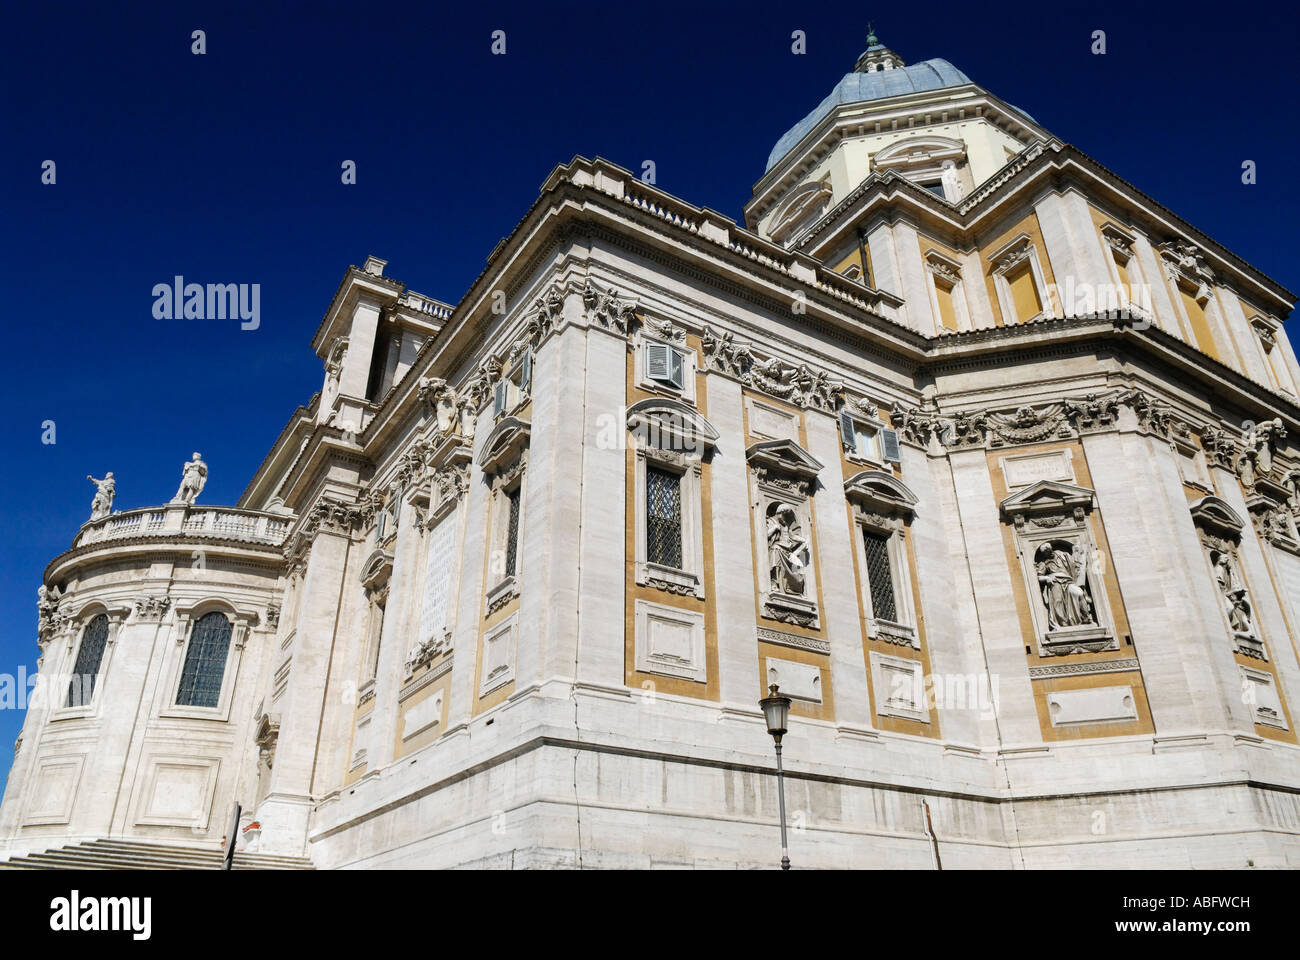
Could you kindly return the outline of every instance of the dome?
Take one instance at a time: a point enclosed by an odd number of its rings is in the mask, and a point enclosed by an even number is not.
[[[839,105],[864,102],[914,93],[964,85],[973,82],[964,73],[944,59],[930,59],[906,66],[869,72],[853,72],[846,74],[827,97],[809,114],[780,138],[771,152],[765,170],[769,170],[787,154],[790,149]],[[883,52],[884,47],[868,49],[868,55],[878,49]]]

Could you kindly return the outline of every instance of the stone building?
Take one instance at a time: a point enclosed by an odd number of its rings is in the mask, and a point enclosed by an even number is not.
[[[550,173],[538,198],[456,305],[413,293],[375,257],[347,270],[311,342],[324,367],[321,392],[294,412],[235,508],[172,504],[97,516],[44,571],[39,637],[46,701],[29,710],[0,812],[0,849],[13,854],[102,837],[219,848],[234,803],[242,804],[241,846],[328,867],[772,867],[779,856],[774,758],[757,702],[774,682],[794,700],[785,774],[795,867],[1300,867],[1300,753],[1291,706],[1300,702],[1300,368],[1282,327],[1295,295],[942,59],[909,64],[873,39],[823,103],[777,141],[740,222],[669,195],[609,162],[577,158]]]

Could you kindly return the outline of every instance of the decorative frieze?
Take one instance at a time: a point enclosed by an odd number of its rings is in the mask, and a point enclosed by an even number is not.
[[[744,385],[799,406],[833,413],[843,404],[844,385],[823,371],[811,369],[806,363],[795,366],[775,357],[760,358],[749,345],[740,345],[730,332],[718,333],[707,327],[702,334],[701,341],[706,369],[723,373],[737,379]]]
[[[630,334],[635,315],[636,301],[620,299],[616,289],[602,290],[591,280],[587,280],[582,293],[582,299],[587,323],[625,335]]]

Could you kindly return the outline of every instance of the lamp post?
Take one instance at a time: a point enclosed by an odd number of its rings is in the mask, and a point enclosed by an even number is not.
[[[790,867],[787,842],[782,760],[782,737],[786,732],[791,699],[780,694],[776,683],[769,686],[769,696],[759,701],[764,714],[768,731],[774,738],[777,768],[782,852],[781,868],[787,871]]]

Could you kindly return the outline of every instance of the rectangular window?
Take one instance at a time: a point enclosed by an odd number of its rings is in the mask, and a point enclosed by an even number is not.
[[[647,558],[649,562],[678,569],[682,568],[681,480],[679,475],[670,471],[648,466],[646,470],[647,548]]]
[[[505,576],[515,576],[519,526],[520,500],[522,487],[517,487],[506,495],[508,510],[505,549]]]
[[[889,536],[865,529],[863,533],[864,537],[868,579],[874,618],[897,622],[898,618],[889,552]]]

